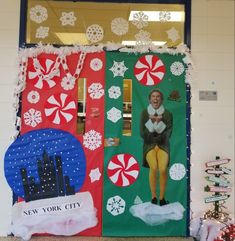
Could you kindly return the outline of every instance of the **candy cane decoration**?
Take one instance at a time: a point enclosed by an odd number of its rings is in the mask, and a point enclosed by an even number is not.
[[[161,82],[165,74],[165,68],[164,64],[161,59],[160,59],[155,55],[146,55],[139,58],[139,59],[135,65],[134,68],[134,74],[136,78],[140,83],[144,85],[149,86],[155,85]]]
[[[72,120],[75,115],[76,117],[76,105],[74,100],[69,96],[67,94],[61,93],[62,94],[57,94],[50,96],[47,100],[45,104],[45,114],[52,123],[57,124],[65,124]]]
[[[107,173],[109,178],[116,186],[125,187],[130,185],[135,182],[139,174],[139,167],[138,163],[134,157],[132,155],[128,154],[119,154],[114,156],[113,156],[111,160],[109,161],[107,169]]]

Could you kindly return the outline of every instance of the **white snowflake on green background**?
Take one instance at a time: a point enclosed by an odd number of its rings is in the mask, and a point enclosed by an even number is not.
[[[176,163],[172,165],[169,170],[169,174],[172,180],[178,181],[184,178],[185,174],[186,174],[186,170],[183,164],[179,163]]]
[[[121,95],[121,90],[119,86],[112,86],[108,89],[109,97],[109,98],[116,99],[118,99]]]
[[[181,62],[178,61],[174,62],[172,65],[171,63],[170,69],[171,73],[176,76],[180,76],[184,71],[184,66]]]
[[[122,114],[120,110],[114,107],[113,107],[108,111],[107,112],[107,119],[113,122],[114,123],[115,123],[120,119],[122,118]]]
[[[124,213],[126,204],[125,202],[120,196],[116,195],[117,196],[110,197],[107,202],[106,208],[108,212],[112,214],[114,216],[120,215],[120,214]]]
[[[73,26],[75,25],[75,21],[78,19],[74,16],[74,12],[62,12],[62,14],[60,18],[60,19],[62,26],[69,25]]]
[[[128,68],[125,66],[124,61],[119,62],[113,61],[113,65],[109,70],[113,72],[113,76],[115,77],[120,76],[124,77],[125,72]]]

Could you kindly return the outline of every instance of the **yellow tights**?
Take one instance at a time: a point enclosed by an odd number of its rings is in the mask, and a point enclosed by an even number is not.
[[[153,198],[157,196],[156,193],[157,175],[158,170],[159,172],[160,186],[160,193],[159,197],[161,201],[164,197],[167,181],[167,172],[168,162],[169,160],[168,153],[156,146],[156,147],[152,149],[147,153],[146,158],[150,168],[149,173],[149,180],[150,190]]]

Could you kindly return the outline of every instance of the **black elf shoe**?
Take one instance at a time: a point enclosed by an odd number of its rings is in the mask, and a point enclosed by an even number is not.
[[[160,206],[163,206],[169,204],[169,201],[166,201],[164,198],[160,200]]]
[[[151,201],[151,203],[157,205],[157,201],[158,202],[156,197],[154,197]]]

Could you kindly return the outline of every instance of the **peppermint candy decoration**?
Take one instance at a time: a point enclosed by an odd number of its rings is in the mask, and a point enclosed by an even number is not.
[[[138,163],[134,157],[132,155],[128,154],[119,154],[114,156],[113,156],[111,160],[109,162],[107,168],[107,174],[112,183],[117,186],[121,187],[125,187],[130,185],[134,183],[136,180],[139,174],[139,167]]]
[[[148,86],[152,86],[160,83],[162,80],[165,74],[165,66],[161,59],[160,59],[155,55],[145,55],[138,59],[138,60],[134,67],[134,74],[137,80],[142,84]]]
[[[45,114],[51,122],[58,125],[65,124],[71,121],[76,115],[76,104],[74,100],[69,96],[67,94],[61,93],[62,94],[57,94],[50,96],[47,100],[45,104]]]

